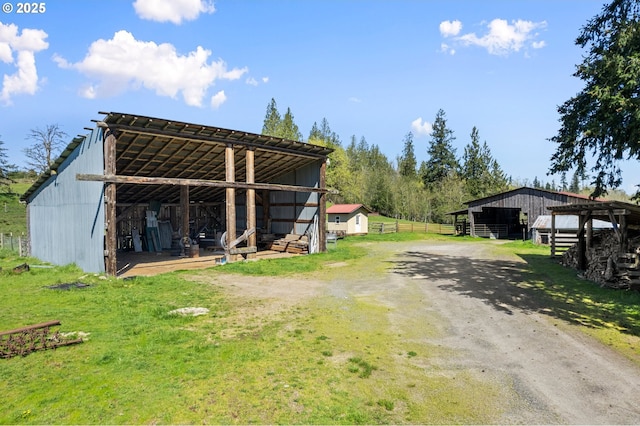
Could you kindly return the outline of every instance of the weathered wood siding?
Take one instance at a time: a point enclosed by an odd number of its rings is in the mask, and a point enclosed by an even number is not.
[[[312,225],[314,219],[318,214],[319,194],[315,192],[309,193],[304,192],[270,191],[270,212],[272,221],[271,230],[272,233],[286,234],[296,234],[301,235],[306,233]],[[302,167],[294,171],[278,177],[273,183],[314,187],[319,187],[320,177],[320,161]]]
[[[481,199],[472,201],[468,203],[468,215],[472,230],[475,225],[474,213],[482,212],[482,209],[489,207],[493,208],[520,209],[522,213],[527,214],[529,226],[533,224],[538,216],[549,214],[547,207],[576,203],[585,201],[584,198],[575,197],[565,194],[525,187]]]
[[[36,190],[27,200],[29,207],[29,231],[31,255],[45,261],[60,265],[74,263],[87,272],[104,272],[105,267],[103,254],[105,229],[103,193],[103,182],[84,182],[76,180],[76,173],[103,174],[103,156],[102,133],[101,129],[96,129],[79,144],[57,170],[57,174],[53,175]]]

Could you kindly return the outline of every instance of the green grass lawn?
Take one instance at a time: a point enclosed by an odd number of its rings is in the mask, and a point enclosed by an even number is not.
[[[31,186],[32,182],[27,180],[20,180],[10,185],[10,192],[0,193],[0,233],[8,234],[12,233],[17,236],[26,233],[26,205],[19,202],[19,197]]]
[[[310,424],[493,423],[501,391],[462,373],[453,380],[437,374],[430,376],[416,365],[429,365],[429,356],[443,350],[424,343],[402,341],[386,320],[387,308],[366,300],[339,300],[323,296],[289,309],[259,325],[237,315],[255,302],[228,299],[215,284],[217,277],[232,273],[321,279],[328,274],[327,264],[346,263],[339,273],[348,278],[366,269],[384,270],[387,266],[369,249],[377,244],[428,238],[410,233],[345,238],[327,253],[294,258],[232,264],[200,272],[210,284],[192,279],[193,270],[125,280],[86,274],[74,267],[34,267],[28,272],[13,275],[10,268],[25,261],[38,266],[38,260],[17,258],[14,253],[0,251],[1,330],[6,330],[51,320],[61,320],[60,332],[89,332],[86,343],[0,361],[0,386],[3,390],[0,423],[11,424],[252,423],[301,423]],[[520,285],[561,318],[640,362],[640,298],[638,293],[600,289],[597,285],[576,278],[575,273],[550,261],[547,249],[515,241],[496,247],[497,252],[526,259],[528,273]],[[170,315],[169,310],[188,306],[208,308],[210,314],[193,318]],[[80,281],[91,286],[83,289],[51,290],[46,286]],[[429,236],[430,240],[461,241],[457,237]]]

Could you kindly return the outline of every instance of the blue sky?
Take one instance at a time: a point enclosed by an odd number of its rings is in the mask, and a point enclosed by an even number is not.
[[[98,111],[114,111],[145,115],[260,133],[268,102],[274,97],[282,114],[289,107],[305,139],[314,123],[326,118],[346,146],[353,134],[379,146],[391,160],[401,153],[404,136],[412,130],[418,161],[425,160],[430,127],[439,109],[444,109],[460,157],[474,125],[508,175],[520,180],[560,181],[545,174],[555,145],[547,141],[559,128],[556,107],[582,89],[582,82],[571,76],[583,53],[574,43],[581,27],[602,9],[603,0],[440,1],[226,0],[112,0],[108,2],[56,0],[44,1],[42,13],[17,13],[19,2],[4,0],[0,17],[0,134],[13,164],[24,163],[23,149],[31,143],[25,138],[30,129],[56,123],[72,138],[101,117]],[[640,181],[640,168],[636,162],[623,164],[623,189],[630,193]]]

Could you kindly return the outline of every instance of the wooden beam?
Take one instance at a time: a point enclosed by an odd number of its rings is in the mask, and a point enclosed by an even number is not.
[[[318,195],[319,200],[318,215],[318,246],[319,252],[324,252],[327,250],[326,243],[326,223],[327,219],[326,212],[326,199],[325,192],[320,192]],[[323,159],[320,166],[319,188],[325,189],[326,185],[326,159]]]
[[[237,255],[228,253],[228,249],[232,248],[231,244],[236,238],[236,212],[235,187],[231,186],[226,186],[226,236],[227,258],[228,261],[235,261]],[[225,151],[225,168],[226,182],[227,184],[234,183],[235,179],[235,171],[234,148],[232,144],[227,144]]]
[[[112,276],[117,275],[117,260],[116,262],[117,246],[116,217],[116,184],[112,182],[106,182],[104,189],[105,215],[105,247],[104,251],[105,263],[105,274]],[[104,175],[116,175],[116,137],[110,129],[104,129],[104,141],[103,145],[104,159]]]
[[[190,243],[189,238],[189,204],[190,206],[189,197],[189,187],[185,185],[180,187],[180,199],[181,221],[181,227],[182,233],[181,237],[183,245],[181,255],[183,256],[187,256],[190,254],[186,251],[185,246]]]
[[[337,191],[321,188],[279,184],[249,183],[230,181],[207,180],[197,179],[173,178],[154,177],[132,176],[127,176],[111,174],[100,175],[92,174],[76,174],[76,179],[80,181],[98,181],[112,183],[150,185],[185,185],[195,187],[210,187],[244,189],[269,190],[299,192],[303,192],[336,193]]]
[[[249,188],[246,192],[246,230],[253,229],[255,230],[257,221],[256,218],[256,198],[255,189]],[[255,183],[255,149],[250,147],[246,151],[245,162],[246,160],[246,183],[251,184]],[[249,247],[257,247],[257,236],[255,232],[248,236],[247,245]],[[252,258],[256,256],[251,253],[247,253],[247,258]]]

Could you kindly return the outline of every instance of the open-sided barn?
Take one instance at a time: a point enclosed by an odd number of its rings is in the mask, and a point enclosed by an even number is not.
[[[473,236],[498,238],[521,237],[527,237],[531,226],[539,216],[548,214],[548,207],[571,204],[588,200],[588,198],[580,195],[563,192],[559,192],[527,187],[521,187],[512,190],[467,202],[468,209],[451,213],[457,217],[466,214],[468,218],[468,232]]]
[[[308,251],[326,250],[325,231],[325,173],[328,148],[290,140],[209,126],[121,113],[108,112],[87,135],[74,138],[54,164],[22,197],[26,202],[31,255],[56,264],[75,263],[86,271],[116,275],[118,255],[128,250],[139,251],[141,240],[145,249],[158,252],[177,243],[184,256],[186,247],[198,243],[223,246],[227,259],[232,260],[239,256],[253,256],[261,244],[272,242],[280,236],[306,236]]]

